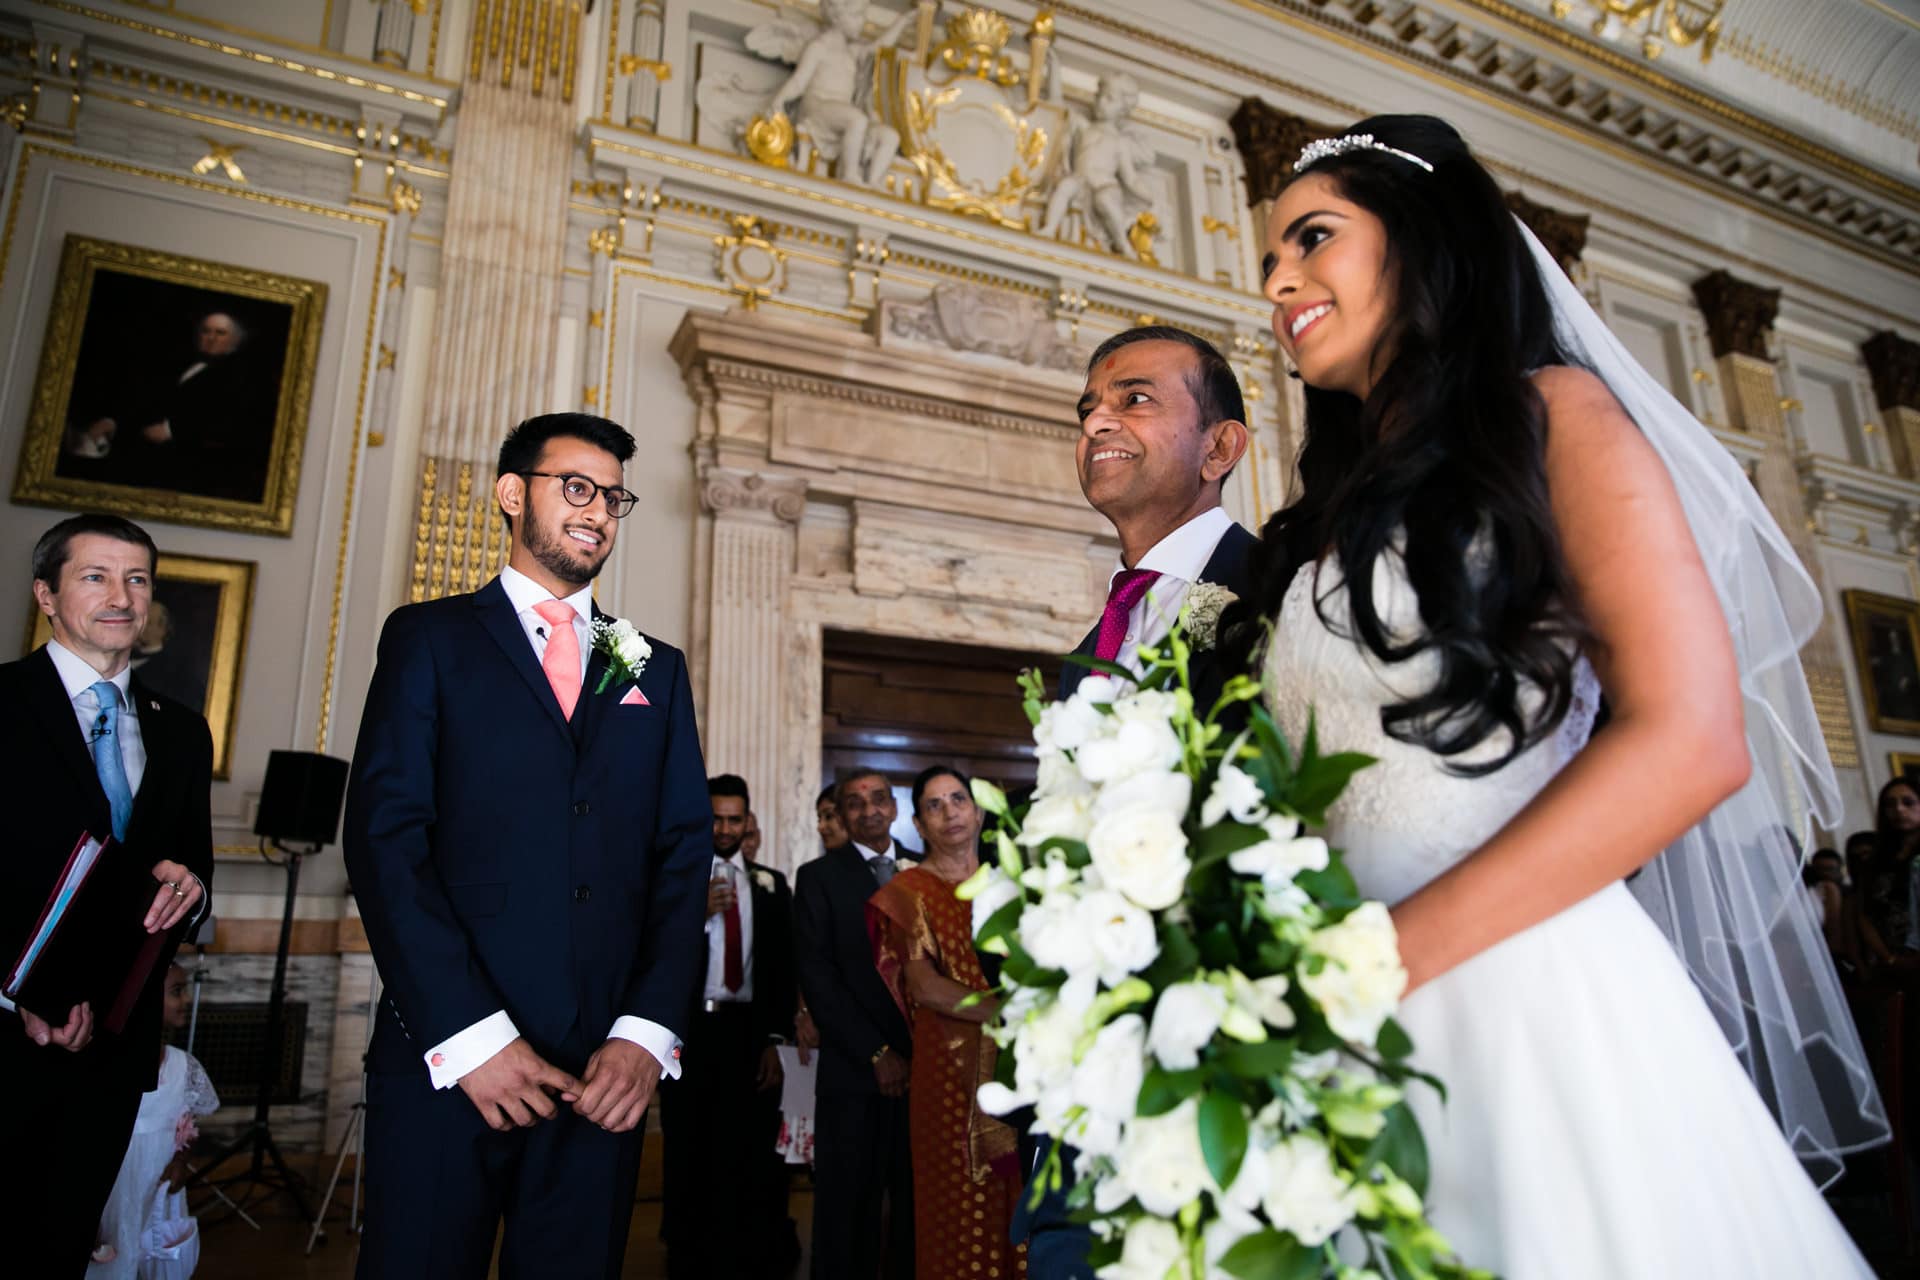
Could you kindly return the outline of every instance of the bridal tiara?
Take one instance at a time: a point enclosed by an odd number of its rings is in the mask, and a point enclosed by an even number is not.
[[[1322,139],[1310,143],[1301,151],[1293,166],[1295,174],[1299,173],[1321,160],[1358,150],[1373,150],[1392,155],[1411,163],[1430,173],[1434,172],[1434,166],[1426,160],[1409,152],[1380,143],[1370,134],[1354,134]]]

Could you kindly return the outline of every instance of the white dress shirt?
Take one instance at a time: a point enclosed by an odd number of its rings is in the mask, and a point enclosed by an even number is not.
[[[1191,585],[1197,580],[1234,520],[1218,505],[1195,516],[1156,542],[1133,568],[1157,571],[1160,575],[1129,613],[1127,632],[1115,660],[1119,666],[1138,672],[1138,649],[1157,643],[1169,633],[1179,614]],[[1117,561],[1108,585],[1126,567]]]
[[[736,852],[736,858],[714,857],[710,879],[727,878],[734,892],[738,908],[741,934],[742,984],[738,991],[728,991],[724,981],[725,931],[725,912],[714,913],[706,918],[707,962],[705,984],[705,1000],[717,1003],[748,1002],[753,998],[753,902],[748,870]]]
[[[92,687],[104,678],[95,668],[56,641],[49,640],[46,648],[72,706],[90,758],[93,751],[94,732],[101,713],[98,697]],[[130,692],[131,668],[125,668],[108,680],[119,690],[121,705],[115,733],[130,791],[137,797],[144,776],[147,754],[140,728],[139,710]],[[208,896],[198,876],[192,876],[202,886],[199,902],[187,923],[198,919],[206,909]],[[14,1010],[13,1002],[0,994],[0,1009]]]
[[[504,1008],[449,1037],[423,1054],[435,1089],[453,1088],[462,1077],[487,1062],[521,1034]],[[670,1029],[658,1023],[632,1015],[617,1016],[606,1038],[630,1040],[649,1052],[661,1064],[663,1078],[679,1079],[681,1041]],[[543,658],[548,636],[548,625],[533,607],[556,596],[508,565],[501,570],[500,581],[538,660]],[[592,587],[584,586],[563,600],[576,611],[573,625],[578,640],[583,684],[591,648]]]

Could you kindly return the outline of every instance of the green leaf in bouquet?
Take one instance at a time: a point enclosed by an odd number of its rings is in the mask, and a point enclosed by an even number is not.
[[[1238,949],[1232,930],[1226,922],[1221,921],[1204,930],[1198,938],[1199,951],[1203,961],[1209,968],[1224,968],[1238,963]]]
[[[1011,879],[1018,880],[1024,868],[1024,863],[1017,846],[1007,831],[1003,828],[995,831],[994,836],[996,854],[1002,870]]]
[[[1006,949],[993,950],[987,945],[1011,938],[1014,934],[1025,904],[1023,900],[1017,898],[1004,904],[988,917],[975,937],[976,948],[995,954],[1007,955]]]
[[[1220,1268],[1240,1280],[1318,1280],[1322,1273],[1322,1251],[1301,1245],[1293,1235],[1268,1228],[1244,1237],[1224,1253],[1217,1262]]]
[[[1199,830],[1191,837],[1189,848],[1196,868],[1208,867],[1266,839],[1266,832],[1260,827],[1225,819],[1212,827]]]
[[[1163,917],[1158,923],[1159,955],[1140,975],[1157,991],[1163,991],[1168,987],[1191,976],[1199,966],[1200,954],[1189,932],[1179,924]]]
[[[1139,679],[1133,671],[1115,662],[1097,658],[1089,654],[1071,653],[1063,657],[1062,661],[1069,664],[1079,665],[1110,676],[1130,685],[1139,684]]]
[[[1293,782],[1288,804],[1302,819],[1313,825],[1324,825],[1326,808],[1341,794],[1354,774],[1377,762],[1375,757],[1355,752],[1346,752],[1326,757],[1303,757]]]
[[[1384,1112],[1385,1124],[1366,1150],[1366,1161],[1384,1164],[1422,1196],[1426,1194],[1429,1178],[1429,1163],[1427,1149],[1418,1122],[1407,1105],[1403,1101]]]
[[[1200,1103],[1198,1118],[1199,1134],[1203,1155],[1217,1186],[1228,1187],[1237,1175],[1246,1153],[1249,1127],[1246,1111],[1240,1099],[1233,1092],[1216,1088],[1208,1092]]]
[[[1122,1255],[1124,1246],[1122,1235],[1116,1234],[1108,1240],[1095,1236],[1087,1250],[1087,1262],[1089,1269],[1097,1274],[1100,1269],[1118,1263]]]
[[[1036,865],[1043,864],[1051,851],[1059,851],[1068,867],[1077,870],[1082,869],[1091,864],[1090,851],[1084,842],[1063,837],[1051,837],[1031,852]]]
[[[1145,1117],[1155,1117],[1169,1113],[1201,1089],[1208,1071],[1199,1067],[1178,1071],[1169,1071],[1156,1064],[1148,1067],[1137,1100],[1136,1109],[1138,1114]]]
[[[1302,871],[1295,876],[1294,883],[1325,907],[1343,911],[1360,905],[1363,900],[1352,876],[1340,858],[1332,857],[1325,868],[1317,871]]]
[[[1292,1061],[1294,1047],[1291,1039],[1270,1038],[1260,1043],[1231,1042],[1221,1053],[1220,1062],[1229,1072],[1240,1078],[1254,1080],[1284,1073]]]
[[[1388,1060],[1397,1061],[1408,1058],[1412,1053],[1414,1047],[1410,1038],[1402,1027],[1395,1020],[1388,1018],[1382,1025],[1376,1040],[1376,1048],[1381,1055]]]

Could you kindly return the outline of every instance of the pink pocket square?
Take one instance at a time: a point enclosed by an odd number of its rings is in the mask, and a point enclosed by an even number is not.
[[[649,702],[642,693],[636,684],[623,697],[618,705],[627,706],[650,706]]]

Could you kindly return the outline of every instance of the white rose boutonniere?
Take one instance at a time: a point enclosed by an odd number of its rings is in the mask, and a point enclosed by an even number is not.
[[[637,684],[651,655],[651,646],[630,622],[624,619],[597,617],[591,623],[592,648],[607,657],[607,666],[595,691],[599,694],[613,682]]]
[[[1185,626],[1190,644],[1195,652],[1212,649],[1217,644],[1219,620],[1225,608],[1238,600],[1238,596],[1222,584],[1201,581],[1194,583],[1189,589],[1183,607],[1186,618]]]
[[[762,891],[771,893],[775,891],[775,882],[772,872],[762,869],[755,869],[752,874],[754,884]]]

